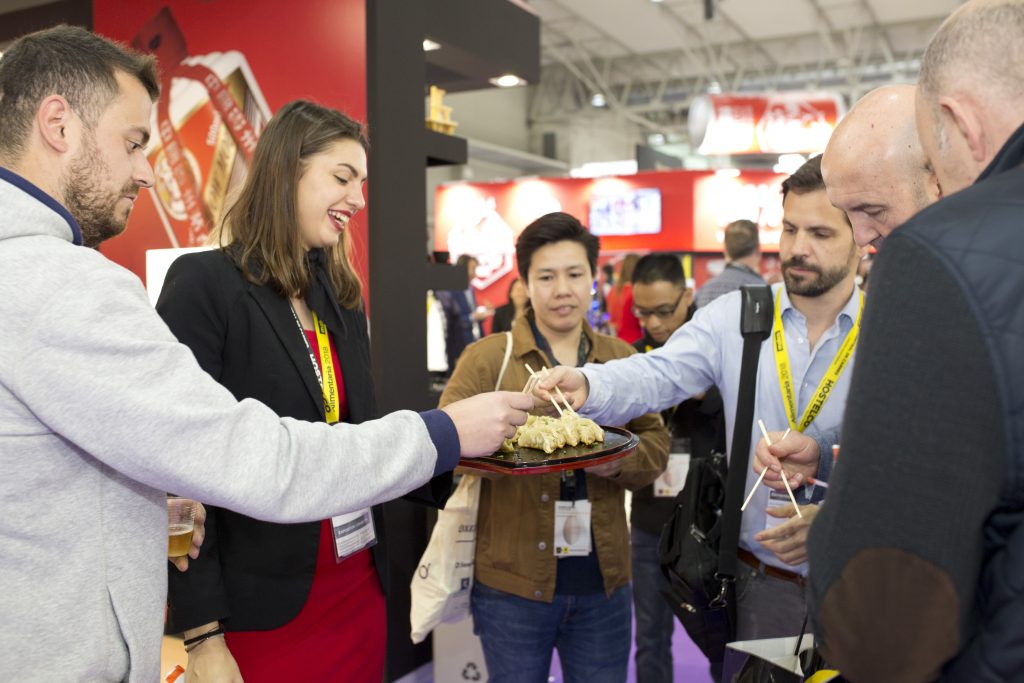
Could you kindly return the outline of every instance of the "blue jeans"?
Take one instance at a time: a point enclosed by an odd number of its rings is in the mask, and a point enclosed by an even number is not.
[[[628,586],[620,587],[608,598],[603,593],[579,596],[555,595],[552,603],[530,600],[476,583],[473,588],[471,604],[475,632],[480,638],[491,683],[547,683],[553,650],[558,649],[565,683],[622,683],[626,680],[631,637],[630,590]]]
[[[659,536],[633,526],[631,530],[633,589],[636,624],[636,665],[637,683],[672,683],[673,677],[672,638],[675,620],[671,607],[660,593],[660,589],[665,580],[661,572],[658,556]]]

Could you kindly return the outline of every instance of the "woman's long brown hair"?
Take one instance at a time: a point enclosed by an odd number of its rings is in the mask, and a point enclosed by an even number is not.
[[[222,247],[233,246],[237,249],[233,255],[247,280],[259,285],[272,284],[282,295],[292,298],[304,297],[311,283],[304,252],[298,235],[297,202],[298,183],[305,170],[307,158],[323,151],[334,142],[346,139],[356,140],[368,151],[368,142],[364,125],[337,111],[301,99],[285,104],[272,118],[260,136],[244,185],[237,199],[225,215],[222,227],[210,238]],[[352,265],[350,231],[346,228],[336,246],[326,249],[326,268],[339,303],[346,308],[355,308],[361,304],[362,284]]]
[[[617,293],[622,291],[626,284],[631,283],[634,271],[637,263],[640,257],[636,254],[627,254],[624,258],[621,265],[619,276],[614,284],[614,288]]]

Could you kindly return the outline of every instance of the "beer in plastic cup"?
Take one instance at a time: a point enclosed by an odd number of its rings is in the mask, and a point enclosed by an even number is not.
[[[185,556],[191,547],[193,534],[196,502],[187,498],[167,497],[169,538],[168,543],[168,558],[176,558]]]

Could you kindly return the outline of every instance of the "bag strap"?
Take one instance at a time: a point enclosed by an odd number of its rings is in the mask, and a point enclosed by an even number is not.
[[[506,339],[506,346],[504,356],[502,363],[495,386],[494,391],[499,391],[506,370],[511,356],[513,345],[512,333],[510,331],[505,333]]]
[[[721,579],[733,580],[736,575],[737,556],[742,514],[740,508],[742,503],[750,454],[755,405],[758,364],[762,342],[770,336],[773,320],[773,304],[770,287],[766,285],[744,285],[741,289],[742,302],[741,313],[741,332],[744,340],[736,417],[733,434],[731,454],[729,462],[719,550],[718,574]]]

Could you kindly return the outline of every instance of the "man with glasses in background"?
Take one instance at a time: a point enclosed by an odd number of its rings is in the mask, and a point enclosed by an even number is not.
[[[673,680],[673,662],[671,647],[675,615],[659,591],[664,580],[661,574],[658,547],[661,530],[672,513],[676,496],[683,486],[690,457],[709,457],[712,451],[725,452],[725,428],[721,397],[716,390],[683,402],[661,413],[672,435],[668,469],[652,484],[633,493],[630,515],[634,604],[636,623],[636,667],[638,683],[654,683]],[[634,303],[632,311],[644,329],[644,336],[632,345],[642,354],[660,347],[692,316],[693,290],[688,287],[679,257],[669,253],[653,253],[640,258],[632,277]]]

